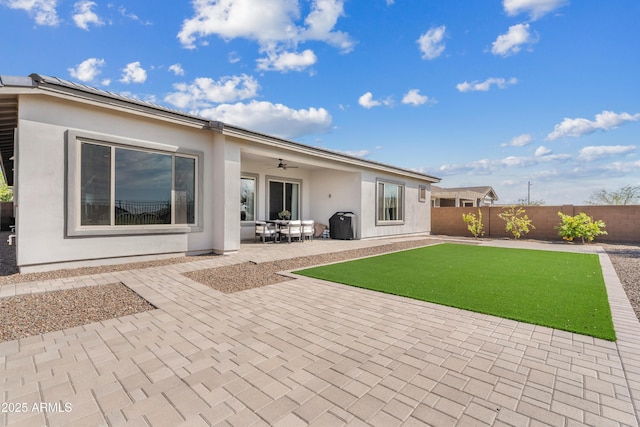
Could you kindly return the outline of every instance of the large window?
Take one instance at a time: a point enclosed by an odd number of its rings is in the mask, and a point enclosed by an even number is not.
[[[273,180],[269,180],[269,194],[268,219],[273,220],[280,218],[279,214],[285,212],[285,211],[289,213],[289,219],[297,220],[300,219],[300,183],[296,182]]]
[[[255,221],[256,197],[256,184],[257,180],[255,177],[245,176],[241,176],[240,201],[240,211],[241,221]]]
[[[80,226],[127,226],[180,224],[193,225],[196,221],[195,209],[196,179],[196,157],[158,151],[130,148],[91,142],[80,142]]]
[[[378,224],[391,224],[402,223],[404,220],[404,185],[390,182],[378,181],[377,186],[376,211],[376,219]]]

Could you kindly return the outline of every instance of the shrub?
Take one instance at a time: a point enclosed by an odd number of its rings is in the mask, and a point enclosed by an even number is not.
[[[504,209],[502,213],[498,214],[498,216],[505,221],[505,230],[512,233],[515,239],[518,239],[522,236],[530,232],[531,229],[536,229],[532,222],[525,213],[526,211],[521,207],[512,206]]]
[[[478,236],[483,236],[485,232],[484,232],[482,220],[482,213],[480,209],[478,209],[478,217],[472,213],[466,214],[462,213],[463,221],[467,224],[467,228],[477,240]]]
[[[607,227],[606,224],[601,220],[594,221],[593,218],[582,212],[575,216],[566,215],[561,212],[557,212],[561,219],[561,224],[555,227],[558,231],[560,236],[565,240],[572,241],[576,238],[580,238],[584,244],[586,240],[589,244],[599,235],[607,234],[607,232],[600,229]]]

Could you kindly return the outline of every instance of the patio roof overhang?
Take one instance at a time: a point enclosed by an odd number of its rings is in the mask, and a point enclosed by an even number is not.
[[[18,116],[18,98],[15,96],[4,97],[0,95],[0,166],[6,181],[9,186],[13,186],[13,170],[15,130],[17,128]]]
[[[440,182],[440,178],[419,172],[382,163],[347,155],[339,152],[311,146],[245,129],[217,121],[212,121],[208,128],[221,133],[226,136],[234,137],[246,141],[256,142],[263,146],[272,148],[275,152],[290,152],[297,156],[320,159],[325,163],[329,162],[349,168],[363,168],[372,169],[388,173],[405,176],[432,183]]]

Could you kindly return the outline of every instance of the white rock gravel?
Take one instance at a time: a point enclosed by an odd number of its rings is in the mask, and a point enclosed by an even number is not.
[[[44,293],[0,298],[0,342],[7,341],[58,330],[74,327],[154,309],[152,305],[121,283],[91,286],[66,290],[61,290]]]
[[[17,338],[77,326],[152,309],[154,307],[121,283],[86,287],[40,294],[0,299],[0,342]],[[344,260],[433,244],[436,239],[400,242],[365,248],[263,263],[246,263],[185,273],[188,277],[222,292],[229,293],[271,284],[291,279],[276,272]],[[15,255],[0,240],[0,284],[34,281],[143,268],[200,260],[207,257],[183,257],[165,260],[121,265],[86,268],[20,275],[14,266],[5,260],[15,259]],[[624,245],[603,245],[609,255],[637,316],[640,320],[640,246]]]
[[[608,245],[603,245],[612,262],[612,263],[638,319],[640,319],[640,246],[626,245]]]

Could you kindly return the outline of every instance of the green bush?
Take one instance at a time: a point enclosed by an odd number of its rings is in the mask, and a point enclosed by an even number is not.
[[[462,213],[463,221],[467,224],[467,228],[477,240],[478,236],[483,236],[485,232],[484,232],[482,220],[482,213],[480,209],[478,209],[478,217],[472,213],[466,214]]]
[[[505,230],[511,232],[516,240],[522,236],[530,232],[531,229],[535,229],[531,221],[525,213],[526,211],[521,207],[512,206],[504,209],[502,213],[498,214],[499,217],[505,221]]]
[[[575,216],[566,215],[561,212],[557,212],[561,219],[561,223],[555,227],[558,231],[560,236],[565,240],[572,241],[579,237],[584,245],[585,240],[590,244],[598,235],[606,235],[608,232],[601,230],[607,226],[602,220],[593,221],[593,218],[582,212]]]

